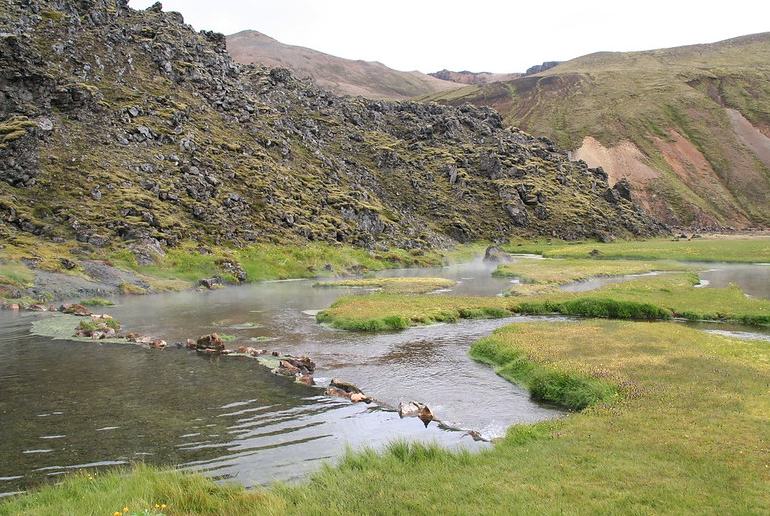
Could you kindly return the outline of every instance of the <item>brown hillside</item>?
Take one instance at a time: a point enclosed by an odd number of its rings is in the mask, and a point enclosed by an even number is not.
[[[300,78],[311,78],[320,86],[341,95],[356,95],[374,99],[403,99],[455,89],[459,85],[415,71],[397,71],[377,62],[345,59],[303,47],[284,44],[259,32],[250,30],[237,33],[227,37],[227,49],[235,61],[244,64],[261,64],[266,66],[287,68]]]

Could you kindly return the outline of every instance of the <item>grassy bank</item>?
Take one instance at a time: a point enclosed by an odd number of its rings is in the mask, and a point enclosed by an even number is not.
[[[203,253],[192,245],[188,245],[169,250],[152,265],[139,265],[129,252],[119,253],[113,256],[113,261],[124,267],[152,277],[193,281],[203,278],[227,274],[222,265],[229,262],[238,264],[246,273],[247,281],[331,276],[356,272],[373,271],[399,267],[418,267],[441,266],[446,256],[440,251],[434,251],[393,249],[388,251],[369,251],[358,247],[317,243],[309,243],[302,245],[257,244],[240,249],[212,248]]]
[[[641,241],[618,241],[610,243],[590,242],[569,243],[562,241],[517,241],[502,246],[507,252],[540,254],[547,257],[570,258],[585,258],[590,256],[601,259],[667,260],[713,262],[762,263],[770,262],[770,236],[742,237],[715,236],[689,240],[654,239]]]
[[[746,297],[742,290],[736,286],[721,288],[693,288],[699,282],[696,274],[673,274],[657,277],[640,278],[627,282],[607,285],[597,290],[579,293],[556,293],[524,299],[516,306],[516,312],[534,314],[558,312],[563,314],[596,317],[650,319],[665,319],[673,316],[696,320],[716,320],[733,321],[755,325],[770,324],[770,300]]]
[[[230,283],[299,278],[334,277],[396,268],[435,267],[470,259],[483,253],[486,243],[481,242],[456,246],[452,249],[412,250],[396,249],[372,251],[348,245],[335,245],[318,242],[294,245],[256,244],[244,248],[210,247],[204,248],[188,243],[166,250],[163,255],[153,255],[154,261],[149,264],[140,264],[133,252],[127,249],[84,257],[62,250],[61,254],[42,245],[43,258],[32,256],[26,248],[9,245],[0,250],[0,300],[4,299],[25,305],[50,299],[17,298],[18,294],[35,283],[35,270],[24,264],[23,259],[34,261],[39,270],[72,276],[85,281],[90,280],[100,281],[100,277],[90,278],[87,273],[88,269],[77,262],[85,258],[101,262],[131,274],[115,293],[128,294],[182,290],[195,286],[200,279],[216,277]],[[106,284],[102,290],[109,291],[112,287]]]
[[[607,285],[594,291],[574,293],[556,291],[538,295],[501,298],[494,297],[422,296],[376,294],[365,296],[350,296],[341,298],[317,316],[318,320],[342,329],[365,331],[400,330],[413,325],[440,322],[454,322],[463,318],[490,317],[502,317],[516,313],[539,315],[553,313],[574,316],[620,319],[663,320],[678,317],[696,320],[734,321],[754,325],[770,324],[770,300],[747,298],[740,288],[733,286],[725,288],[693,288],[698,282],[697,275],[689,273],[640,278],[627,282]]]
[[[356,288],[377,289],[384,293],[399,294],[422,294],[434,291],[440,289],[446,289],[454,286],[456,281],[442,278],[418,277],[390,277],[386,278],[361,278],[331,281],[316,282],[313,287],[328,288]]]
[[[513,303],[511,299],[486,297],[419,295],[374,294],[365,296],[349,296],[341,298],[328,308],[317,315],[317,320],[337,328],[358,331],[379,331],[404,329],[412,325],[442,322],[455,322],[461,318],[503,317],[512,313]]]
[[[397,443],[381,455],[367,450],[347,456],[338,466],[325,468],[303,484],[253,492],[217,486],[196,476],[140,468],[123,477],[117,474],[101,475],[90,481],[84,474],[68,479],[65,484],[11,500],[0,507],[0,512],[11,514],[110,514],[124,506],[134,509],[165,502],[167,514],[212,513],[368,514],[417,513],[484,514],[514,513],[641,514],[730,513],[758,514],[770,512],[770,464],[768,457],[770,399],[766,395],[770,364],[770,349],[762,343],[731,340],[670,323],[637,323],[593,320],[578,323],[510,325],[474,345],[471,354],[494,365],[502,376],[542,390],[557,401],[576,399],[587,409],[557,421],[513,427],[491,450],[476,454],[447,452],[433,447]]]
[[[523,259],[499,265],[493,275],[501,277],[516,277],[527,283],[540,283],[558,285],[584,280],[594,277],[613,276],[639,274],[654,271],[676,271],[687,270],[689,266],[665,261],[611,260],[599,260],[583,258],[570,258],[568,259]]]

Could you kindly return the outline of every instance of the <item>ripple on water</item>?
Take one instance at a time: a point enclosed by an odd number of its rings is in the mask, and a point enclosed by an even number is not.
[[[29,488],[48,476],[79,469],[118,466],[134,457],[201,470],[218,478],[233,478],[247,486],[275,481],[299,479],[318,468],[321,462],[339,457],[348,446],[381,448],[395,439],[436,442],[451,448],[478,449],[486,447],[461,432],[443,430],[432,424],[427,429],[415,418],[402,419],[394,412],[322,396],[320,389],[312,389],[275,376],[249,359],[201,357],[186,350],[151,351],[132,346],[102,345],[91,342],[55,341],[28,333],[34,317],[14,317],[0,313],[0,385],[4,438],[0,442],[0,473],[5,479],[0,490],[6,492]],[[480,430],[485,437],[501,436],[510,424],[556,417],[562,412],[532,402],[525,391],[495,375],[489,367],[472,361],[466,352],[474,340],[505,324],[532,318],[466,321],[411,329],[399,333],[376,335],[356,334],[325,328],[303,310],[328,306],[344,292],[334,289],[313,289],[309,280],[251,285],[200,293],[185,292],[141,298],[126,298],[120,305],[104,309],[133,331],[162,336],[170,342],[217,331],[217,322],[244,326],[233,345],[250,342],[250,329],[259,328],[259,339],[278,339],[267,347],[298,355],[307,354],[315,360],[319,384],[338,376],[354,383],[391,406],[414,398],[435,408],[437,416],[461,428]],[[489,277],[493,266],[481,263],[409,272],[458,279],[471,277],[454,288],[457,294],[495,295],[506,288],[507,280]],[[39,438],[66,439],[66,446],[43,453],[21,453],[41,449]]]

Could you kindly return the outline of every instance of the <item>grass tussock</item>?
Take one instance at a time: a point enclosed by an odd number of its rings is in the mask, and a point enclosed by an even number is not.
[[[79,303],[85,306],[92,306],[97,307],[112,306],[115,304],[112,300],[104,298],[98,297],[83,299]]]
[[[109,514],[123,506],[140,509],[158,503],[167,503],[169,514],[339,514],[404,513],[499,514],[500,510],[524,514],[549,513],[687,514],[697,512],[764,514],[770,510],[768,459],[766,449],[770,434],[766,416],[770,411],[766,380],[770,374],[770,349],[764,343],[732,340],[671,323],[644,323],[592,320],[569,323],[531,323],[506,326],[472,346],[473,356],[493,365],[502,376],[530,387],[537,397],[584,409],[565,418],[532,425],[514,425],[492,449],[478,453],[455,453],[427,445],[397,443],[380,453],[369,450],[348,453],[337,467],[327,466],[304,483],[249,492],[237,487],[218,486],[200,476],[139,466],[128,474],[118,472],[99,475],[90,481],[85,473],[67,477],[63,483],[6,501],[0,508],[2,514]]]

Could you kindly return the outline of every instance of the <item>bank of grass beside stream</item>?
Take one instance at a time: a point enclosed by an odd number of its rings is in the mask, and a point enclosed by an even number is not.
[[[164,514],[335,514],[448,513],[454,514],[555,513],[689,514],[693,513],[762,514],[770,512],[770,470],[767,380],[770,375],[770,349],[763,343],[732,340],[675,324],[589,320],[570,323],[534,323],[509,325],[473,345],[471,355],[494,366],[503,377],[527,386],[541,398],[586,408],[561,419],[532,425],[515,425],[492,449],[476,454],[450,452],[430,445],[396,443],[382,453],[366,450],[349,454],[336,466],[326,467],[302,484],[253,491],[218,485],[195,474],[158,470],[144,466],[90,477],[86,472],[67,477],[61,484],[13,498],[0,505],[1,514],[111,514],[125,507],[138,514],[162,504]]]
[[[514,262],[500,264],[492,275],[500,277],[515,277],[526,283],[537,283],[549,285],[561,285],[573,282],[582,281],[595,277],[602,277],[641,274],[656,271],[684,271],[693,269],[690,265],[668,261],[610,260],[600,260],[585,258],[570,258],[566,259],[519,259]]]
[[[546,257],[561,258],[627,259],[644,260],[665,260],[709,262],[758,263],[770,263],[770,234],[744,236],[711,235],[690,240],[680,239],[659,239],[624,241],[605,243],[588,241],[584,242],[571,242],[552,240],[513,241],[500,247],[508,252],[517,253],[539,254]]]
[[[422,294],[438,290],[452,287],[456,285],[456,281],[443,278],[421,277],[385,277],[381,278],[359,278],[317,282],[313,286],[319,288],[356,288],[375,289],[384,293],[401,294]]]
[[[746,297],[740,287],[712,288],[694,288],[699,281],[695,273],[684,273],[640,278],[626,282],[608,285],[596,290],[576,293],[556,291],[531,296],[481,297],[376,294],[365,296],[349,296],[341,298],[317,316],[318,321],[343,329],[362,331],[399,330],[413,325],[456,321],[463,318],[502,317],[516,313],[534,315],[557,313],[562,315],[619,319],[662,320],[678,317],[694,320],[730,321],[753,325],[770,324],[770,300]]]
[[[396,268],[435,267],[469,260],[483,253],[487,244],[483,242],[459,245],[452,249],[441,250],[403,249],[372,251],[348,245],[335,245],[319,242],[293,245],[257,244],[238,249],[212,246],[203,248],[188,242],[174,248],[167,249],[163,255],[154,255],[154,260],[148,264],[140,264],[134,254],[127,249],[113,251],[106,255],[92,255],[87,259],[103,263],[96,278],[89,277],[80,257],[70,254],[57,255],[44,246],[40,246],[41,257],[30,257],[27,249],[8,245],[0,250],[0,303],[25,305],[50,301],[53,296],[46,292],[46,284],[38,285],[32,296],[27,290],[36,285],[36,270],[58,274],[62,284],[70,283],[74,278],[82,281],[81,286],[72,288],[72,297],[78,297],[78,292],[98,287],[99,291],[126,294],[140,294],[188,289],[196,286],[201,279],[218,277],[226,283],[303,278],[332,277]],[[127,276],[116,290],[112,284],[100,284],[102,275],[119,275]],[[61,285],[48,285],[55,290],[61,291]],[[246,277],[235,278],[240,269]],[[47,282],[57,282],[49,276]],[[37,263],[34,268],[26,264]]]

